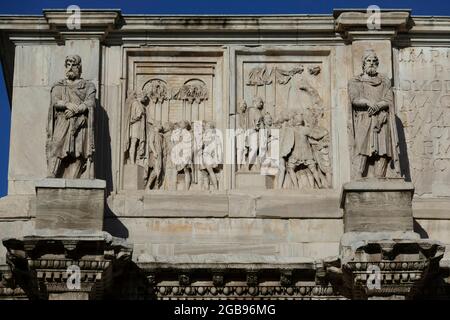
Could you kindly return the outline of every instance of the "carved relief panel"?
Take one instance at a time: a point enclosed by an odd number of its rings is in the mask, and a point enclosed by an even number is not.
[[[128,58],[127,100],[125,104],[123,170],[123,184],[125,189],[180,190],[212,190],[223,189],[223,142],[219,133],[227,123],[223,113],[222,67],[221,52],[212,52],[183,50],[174,52],[174,48],[162,50],[143,50],[131,52]],[[132,123],[141,121],[145,124],[140,126],[141,134],[133,134]],[[133,117],[136,108],[143,111]]]
[[[327,51],[319,52],[300,52],[252,53],[244,51],[237,54],[236,100],[237,110],[236,126],[238,130],[236,142],[237,163],[236,168],[236,188],[254,187],[268,189],[313,189],[330,188],[332,184],[332,170],[330,136],[330,77]]]

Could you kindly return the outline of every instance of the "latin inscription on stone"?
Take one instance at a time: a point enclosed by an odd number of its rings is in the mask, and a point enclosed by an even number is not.
[[[402,123],[407,147],[407,164],[409,163],[409,173],[414,184],[418,195],[442,196],[450,196],[450,190],[448,183],[450,176],[450,50],[442,48],[407,48],[399,51],[399,77],[397,85],[397,113]]]

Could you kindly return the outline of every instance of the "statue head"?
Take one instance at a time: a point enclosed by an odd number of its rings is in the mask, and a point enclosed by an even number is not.
[[[140,97],[140,102],[143,104],[147,104],[150,100],[147,94],[143,93],[142,93]]]
[[[135,94],[135,98],[139,100],[142,104],[147,104],[149,102],[149,98],[146,92],[142,91],[136,91]]]
[[[244,113],[245,113],[247,109],[247,105],[245,101],[242,101],[240,105],[239,106],[239,113],[243,114]]]
[[[154,125],[153,126],[153,131],[159,133],[157,132],[161,132],[163,129],[162,123],[159,121],[155,121]]]
[[[273,125],[273,119],[270,113],[268,113],[268,112],[264,114],[264,118],[263,119],[265,126],[269,126],[269,127]]]
[[[273,122],[273,123],[272,127],[277,129],[281,127],[281,122],[280,118],[276,118]]]
[[[173,130],[174,128],[174,123],[169,121],[167,123],[166,121],[163,125],[163,131],[165,132],[169,132]]]
[[[362,64],[363,73],[369,75],[369,76],[373,76],[377,75],[377,69],[379,64],[379,60],[377,55],[375,51],[372,49],[367,49],[363,55]]]
[[[296,115],[295,113],[294,120],[294,125],[297,126],[304,126],[305,124],[304,117],[302,113],[297,113]]]
[[[81,76],[82,68],[81,57],[78,55],[68,55],[65,59],[65,70],[66,78],[70,80],[75,80],[80,78]]]
[[[255,97],[253,100],[253,106],[258,109],[261,110],[262,110],[264,106],[264,102],[262,98],[260,97]]]
[[[190,129],[190,125],[189,121],[185,120],[180,120],[182,121],[179,121],[178,125],[180,129],[184,129],[188,130]]]
[[[279,115],[278,118],[278,122],[281,124],[285,122],[288,122],[290,118],[289,113],[288,111],[284,110],[282,110]]]

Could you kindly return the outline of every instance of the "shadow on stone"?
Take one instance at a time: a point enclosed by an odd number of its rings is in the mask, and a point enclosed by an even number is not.
[[[404,127],[399,117],[397,115],[396,118],[396,123],[399,142],[399,152],[401,176],[403,176],[407,182],[411,182],[410,164],[407,149],[406,139],[404,129]]]
[[[109,125],[109,118],[107,112],[99,102],[97,98],[96,101],[97,105],[95,118],[96,123],[95,142],[96,149],[95,154],[95,173],[97,178],[102,179],[106,181],[106,197],[108,197],[111,192],[113,188],[112,173],[111,142],[110,132]]]
[[[127,228],[119,219],[113,212],[109,207],[106,200],[105,201],[105,206],[104,225],[103,229],[110,234],[115,237],[126,239],[129,237],[129,231]]]
[[[126,268],[115,280],[110,295],[106,297],[106,299],[117,300],[156,300],[156,295],[154,291],[154,288],[147,278],[144,272],[133,262],[129,262],[126,267]]]
[[[418,234],[419,234],[422,239],[428,239],[429,237],[428,233],[427,233],[417,221],[416,219],[413,219],[413,231]]]

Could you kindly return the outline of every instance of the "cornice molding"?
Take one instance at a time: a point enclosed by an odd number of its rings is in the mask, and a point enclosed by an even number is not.
[[[340,33],[344,39],[348,41],[363,40],[372,40],[385,39],[394,40],[398,32],[407,32],[411,27],[411,14],[410,10],[398,9],[402,11],[391,11],[386,10],[380,11],[379,22],[379,29],[368,29],[368,22],[371,21],[371,14],[365,11],[345,10],[335,10],[334,15],[336,21],[335,28],[336,32]]]
[[[395,40],[399,37],[419,38],[435,34],[441,36],[450,33],[450,16],[411,16],[411,11],[407,9],[381,10],[381,30],[368,30],[367,25],[368,13],[361,9],[335,9],[332,14],[302,15],[151,15],[123,14],[118,9],[98,10],[81,10],[81,30],[69,30],[65,22],[71,15],[64,10],[44,9],[42,15],[0,15],[0,31],[4,31],[6,38],[18,43],[23,38],[25,42],[41,42],[44,35],[46,40],[56,42],[68,39],[76,39],[95,38],[108,43],[120,43],[122,39],[129,41],[151,39],[179,38],[183,41],[185,36],[200,41],[211,38],[215,34],[221,39],[233,40],[237,36],[237,42],[247,39],[249,41],[280,38],[281,42],[314,39],[335,41],[339,39],[345,42],[357,40],[384,39]]]

